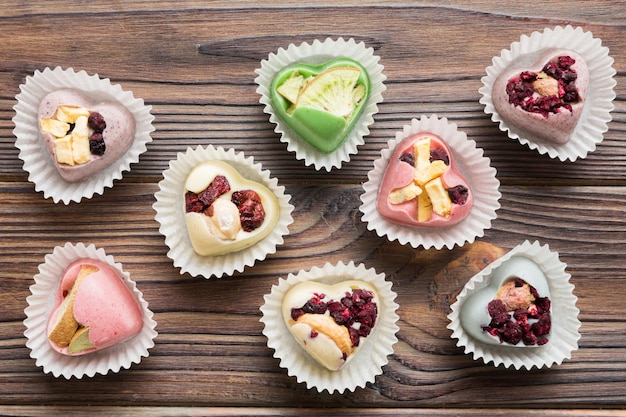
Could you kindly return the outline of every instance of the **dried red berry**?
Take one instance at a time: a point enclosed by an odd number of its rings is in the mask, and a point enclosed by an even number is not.
[[[465,204],[468,200],[469,192],[468,188],[462,185],[457,185],[447,190],[452,203],[459,205]]]
[[[414,167],[415,165],[415,161],[414,156],[412,153],[408,152],[403,154],[399,157],[400,162],[401,161],[407,163],[412,166]]]
[[[579,102],[579,95],[575,83],[577,76],[576,72],[570,68],[575,63],[574,59],[568,56],[560,56],[556,61],[550,62],[543,67],[542,72],[558,81],[559,91],[557,95],[541,96],[537,96],[532,83],[537,79],[537,74],[526,70],[510,80],[507,84],[506,91],[509,97],[509,103],[520,107],[526,111],[542,114],[545,118],[551,114],[558,113],[561,109],[572,110],[571,103]]]
[[[237,206],[240,214],[240,218],[243,230],[247,232],[250,232],[261,226],[265,217],[265,213],[259,194],[252,190],[235,191],[232,195],[231,201]]]
[[[527,308],[518,308],[513,311],[507,311],[506,305],[502,300],[497,298],[489,302],[487,306],[487,311],[491,319],[490,324],[481,328],[486,332],[495,337],[499,338],[501,342],[509,343],[514,345],[522,341],[526,346],[535,345],[543,345],[549,340],[546,336],[550,333],[551,325],[550,309],[551,303],[549,297],[540,297],[537,291],[534,287],[529,285],[530,294],[535,298],[534,302]],[[522,287],[528,283],[520,278],[515,278],[515,287]]]
[[[105,153],[106,149],[106,145],[101,133],[96,132],[91,135],[89,142],[90,152],[95,155],[101,156]]]
[[[345,296],[339,301],[333,300],[327,303],[321,300],[325,299],[325,294],[316,294],[310,299],[300,308],[292,308],[291,313],[291,319],[296,320],[305,313],[321,314],[325,314],[327,311],[337,324],[347,327],[353,346],[358,346],[361,337],[367,337],[370,333],[376,322],[377,316],[377,304],[373,302],[374,294],[370,291],[362,289],[355,289],[350,292],[346,292]]]
[[[444,165],[449,165],[449,156],[445,150],[446,149],[440,148],[435,148],[431,150],[430,157],[430,161],[432,162],[437,160],[441,160],[446,164]]]
[[[495,299],[488,303],[488,312],[491,318],[492,317],[496,317],[502,313],[506,313],[506,309],[504,303],[501,301],[503,300]]]
[[[230,185],[226,177],[221,175],[217,175],[207,188],[203,191],[199,193],[199,198],[207,207],[211,205],[220,196],[230,190]]]
[[[205,190],[197,194],[193,192],[189,191],[186,193],[185,198],[186,212],[205,212],[219,196],[229,191],[231,186],[225,176],[217,175]]]
[[[185,195],[185,201],[186,213],[192,212],[196,212],[198,213],[203,211],[205,207],[204,208],[204,204],[200,201],[197,194],[188,190]]]
[[[106,123],[103,116],[100,113],[96,112],[90,112],[90,114],[88,118],[88,126],[92,128],[95,132],[103,132],[106,127]]]

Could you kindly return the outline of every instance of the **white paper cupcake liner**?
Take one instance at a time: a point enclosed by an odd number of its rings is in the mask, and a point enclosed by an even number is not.
[[[479,102],[485,106],[484,112],[491,115],[491,120],[499,124],[500,130],[506,132],[511,139],[516,139],[522,144],[554,159],[574,161],[579,158],[585,158],[603,139],[603,135],[608,129],[608,124],[612,119],[611,113],[614,108],[613,100],[617,97],[614,88],[617,82],[614,78],[616,71],[612,66],[614,59],[608,55],[610,50],[602,45],[601,40],[593,37],[592,32],[584,32],[581,27],[573,28],[569,25],[565,27],[558,26],[553,29],[546,29],[542,32],[533,32],[530,37],[523,35],[518,42],[513,42],[508,50],[502,50],[500,56],[493,58],[492,65],[486,68],[487,75],[481,78],[483,85],[479,90],[482,96]],[[589,81],[584,108],[578,123],[569,141],[562,144],[546,141],[524,132],[504,121],[497,111],[492,100],[492,92],[495,81],[502,72],[517,67],[521,64],[530,64],[552,49],[565,49],[573,51],[583,57],[589,71]]]
[[[451,250],[455,245],[461,246],[466,243],[471,243],[478,237],[482,237],[496,217],[496,211],[500,208],[499,200],[501,196],[499,189],[500,182],[496,177],[496,169],[490,166],[490,158],[483,156],[482,148],[477,148],[475,141],[468,139],[465,133],[457,129],[457,125],[444,118],[439,119],[435,114],[429,118],[423,115],[419,120],[413,119],[410,125],[405,125],[402,132],[396,132],[396,138],[389,141],[387,147],[381,151],[381,157],[374,161],[374,167],[368,174],[368,181],[363,184],[364,192],[361,196],[362,204],[359,209],[363,213],[362,220],[367,223],[367,228],[374,231],[381,237],[386,237],[391,241],[396,240],[403,245],[407,243],[416,248],[421,246],[425,249],[446,247]],[[474,195],[474,202],[471,212],[463,221],[451,227],[435,228],[413,227],[392,222],[381,216],[377,209],[377,200],[380,183],[396,146],[406,138],[420,132],[430,132],[443,138],[451,150],[459,170],[469,183]]]
[[[343,162],[348,162],[353,154],[357,154],[357,147],[364,144],[364,137],[369,134],[369,127],[374,121],[373,117],[378,111],[378,104],[383,101],[382,93],[387,89],[383,83],[386,77],[382,72],[384,67],[378,63],[380,58],[373,54],[373,48],[366,48],[363,42],[357,43],[351,38],[347,40],[340,38],[336,40],[328,38],[323,42],[316,40],[311,44],[305,42],[297,46],[291,43],[287,49],[279,48],[276,54],[270,54],[268,59],[261,62],[261,68],[255,71],[258,75],[255,81],[259,86],[256,91],[261,95],[260,103],[265,105],[264,110],[270,117],[269,121],[276,125],[275,132],[281,135],[280,141],[287,144],[288,151],[295,152],[296,159],[303,160],[306,166],[313,165],[317,171],[323,169],[329,171],[334,168],[340,168]],[[340,147],[331,153],[323,153],[298,137],[274,111],[271,104],[269,88],[275,75],[286,66],[297,63],[317,65],[338,57],[351,58],[365,67],[370,78],[371,88],[367,104],[353,130]]]
[[[156,213],[155,219],[160,223],[159,232],[165,236],[165,242],[169,249],[167,256],[172,259],[175,267],[180,268],[180,274],[188,273],[194,276],[213,277],[220,278],[225,275],[232,275],[235,271],[242,272],[245,266],[252,266],[255,262],[264,260],[268,254],[275,254],[277,245],[283,244],[283,237],[289,233],[288,226],[294,221],[291,214],[294,208],[289,202],[291,197],[285,193],[285,188],[278,185],[278,180],[270,177],[270,172],[261,168],[261,164],[254,162],[252,157],[245,157],[242,152],[236,153],[233,148],[226,150],[209,145],[205,148],[199,146],[194,149],[188,148],[185,153],[179,152],[176,160],[170,161],[169,167],[163,174],[164,179],[159,182],[159,190],[155,194],[156,202],[152,205]],[[200,256],[194,251],[187,232],[184,211],[184,184],[188,175],[195,166],[207,160],[221,160],[227,162],[245,178],[262,184],[275,194],[278,200],[280,212],[278,223],[269,235],[250,247],[239,251],[217,256]]]
[[[334,265],[327,263],[322,267],[315,267],[310,270],[288,275],[287,279],[279,279],[278,285],[273,285],[270,293],[264,296],[264,304],[260,309],[263,315],[260,321],[264,324],[263,334],[267,337],[267,346],[275,351],[274,357],[280,359],[280,366],[287,369],[288,376],[295,376],[298,383],[305,382],[308,389],[315,388],[320,392],[326,390],[330,393],[337,391],[341,393],[346,390],[353,391],[358,387],[364,387],[369,382],[374,382],[376,376],[382,373],[382,367],[388,363],[388,355],[393,354],[393,346],[397,341],[396,333],[399,329],[396,323],[399,318],[396,312],[399,305],[395,303],[396,293],[391,290],[392,283],[385,280],[385,274],[378,274],[372,269],[366,269],[362,263],[356,266],[352,261],[347,264],[340,262]],[[379,296],[379,308],[377,322],[372,331],[353,359],[338,371],[330,371],[315,361],[296,341],[285,324],[282,314],[282,302],[285,295],[290,289],[301,282],[314,281],[328,285],[332,285],[350,279],[360,280],[371,284],[376,288]]]
[[[561,364],[564,359],[569,359],[572,352],[578,348],[579,330],[581,323],[578,319],[579,310],[576,306],[577,297],[573,293],[574,285],[569,282],[571,275],[565,271],[567,265],[559,260],[558,253],[550,251],[548,245],[541,246],[537,241],[531,243],[527,240],[494,262],[470,279],[459,294],[455,303],[451,305],[451,312],[448,316],[450,322],[447,327],[453,331],[451,338],[458,339],[457,346],[464,347],[465,354],[472,354],[474,360],[482,359],[486,365],[492,361],[494,366],[502,365],[507,368],[512,366],[516,369],[525,368],[529,370],[533,368],[550,367],[554,364]],[[525,257],[533,261],[542,271],[546,277],[551,301],[551,317],[552,325],[549,340],[545,345],[529,347],[515,347],[507,345],[494,345],[478,340],[467,333],[461,323],[461,312],[464,304],[470,297],[489,285],[493,273],[504,263],[513,257]]]
[[[80,380],[83,376],[92,377],[96,374],[105,375],[109,372],[117,373],[121,368],[128,369],[134,363],[139,363],[143,357],[148,357],[148,350],[154,346],[154,339],[157,335],[156,324],[141,291],[139,291],[127,272],[123,271],[121,264],[115,262],[112,256],[106,255],[103,249],[96,249],[94,245],[86,246],[82,243],[72,244],[68,242],[63,246],[55,247],[53,253],[46,255],[44,263],[39,265],[39,272],[34,278],[35,283],[30,287],[31,295],[27,297],[26,317],[24,323],[26,329],[24,333],[27,339],[26,346],[31,349],[30,357],[36,360],[36,365],[43,368],[43,373],[51,373],[56,377],[62,376],[68,379],[74,377]],[[115,269],[138,301],[143,312],[143,326],[138,335],[122,343],[84,355],[76,356],[63,355],[52,348],[48,340],[46,331],[48,319],[55,306],[55,297],[61,276],[68,265],[79,258],[92,258],[107,263]]]
[[[139,156],[146,151],[147,145],[152,139],[150,135],[154,128],[152,124],[154,117],[150,112],[152,107],[145,105],[143,99],[135,98],[132,92],[122,90],[120,85],[111,83],[109,79],[100,79],[97,74],[89,75],[84,71],[75,72],[72,68],[64,69],[57,67],[53,69],[45,68],[42,72],[36,71],[33,76],[27,77],[25,84],[20,85],[20,92],[16,97],[18,103],[13,107],[16,113],[13,119],[15,126],[13,132],[16,137],[15,145],[19,150],[19,157],[23,162],[23,169],[29,173],[28,179],[35,184],[35,190],[44,192],[44,198],[52,198],[55,203],[61,201],[68,205],[70,201],[79,202],[84,198],[90,199],[94,194],[103,194],[105,187],[112,187],[114,180],[122,179],[123,171],[130,171],[130,165],[139,161]],[[46,148],[39,129],[38,111],[41,100],[49,93],[64,88],[71,88],[83,91],[86,95],[95,100],[117,101],[128,109],[134,116],[136,127],[135,140],[125,154],[110,166],[80,182],[69,182],[64,180],[57,171]]]

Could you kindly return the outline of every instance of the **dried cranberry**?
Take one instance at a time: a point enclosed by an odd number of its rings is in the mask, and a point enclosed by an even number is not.
[[[221,175],[217,175],[205,190],[199,193],[199,198],[207,207],[211,205],[218,197],[230,190],[230,185],[226,177]]]
[[[534,303],[527,308],[519,308],[513,311],[508,311],[503,301],[499,299],[495,299],[489,302],[487,306],[487,311],[491,319],[490,323],[486,326],[482,326],[482,330],[495,337],[499,337],[500,342],[504,342],[516,345],[521,341],[526,345],[543,345],[548,342],[547,335],[549,334],[551,327],[550,307],[551,303],[548,297],[539,297],[537,291],[534,287],[529,285],[529,289],[532,296],[535,297]],[[526,281],[520,278],[515,278],[515,287],[521,287],[527,285]]]
[[[561,68],[568,69],[573,65],[574,65],[576,61],[571,57],[569,56],[560,56],[558,59],[558,63]]]
[[[547,312],[549,312],[551,306],[551,302],[549,298],[547,297],[539,297],[535,299],[535,304],[537,307],[538,313],[541,314]]]
[[[491,317],[495,317],[503,313],[506,313],[506,308],[502,300],[497,299],[493,299],[495,300],[490,301],[487,306],[489,315]]]
[[[531,346],[537,344],[538,340],[537,336],[534,333],[530,332],[524,332],[522,340],[525,346]]]
[[[551,319],[548,314],[544,314],[539,317],[538,321],[532,324],[531,327],[532,332],[537,336],[542,336],[546,335],[550,332],[551,326]]]
[[[468,200],[469,192],[468,188],[462,185],[458,185],[448,189],[448,194],[453,204],[461,205],[465,204]]]
[[[241,222],[243,230],[247,232],[251,232],[261,226],[265,217],[265,213],[259,194],[252,190],[244,190],[233,192],[231,200],[238,208],[240,215]]]
[[[90,138],[89,142],[90,152],[95,155],[101,156],[105,154],[106,149],[106,145],[101,133],[93,133]]]
[[[198,195],[196,193],[189,191],[185,192],[185,201],[186,213],[194,212],[199,213],[204,210],[204,204],[198,199]]]
[[[100,113],[96,112],[90,112],[90,114],[88,118],[88,125],[96,132],[102,132],[106,127],[106,123],[103,116]]]
[[[529,71],[525,71],[520,74],[520,79],[524,81],[529,81],[531,82],[536,80],[537,78],[537,74],[533,72]]]
[[[296,320],[305,313],[324,314],[327,312],[334,320],[337,324],[345,326],[348,330],[353,346],[358,346],[361,337],[367,337],[370,333],[376,322],[378,312],[377,308],[377,304],[373,301],[374,295],[371,291],[360,289],[355,289],[350,292],[346,292],[345,296],[339,301],[332,300],[327,303],[321,300],[326,296],[323,294],[316,294],[310,299],[300,308],[292,308],[291,313],[291,319]]]
[[[415,165],[415,161],[414,156],[412,153],[408,152],[407,153],[403,153],[399,158],[400,161],[407,163],[412,166],[414,167]]]
[[[204,213],[211,216],[210,208],[214,201],[221,195],[230,190],[230,185],[226,177],[218,175],[213,180],[206,189],[199,193],[196,193],[189,191],[185,194],[185,204],[187,213],[191,212]]]
[[[441,148],[435,148],[431,150],[430,157],[430,162],[438,160],[444,161],[445,165],[449,165],[449,157],[445,149]]]
[[[529,313],[527,309],[520,308],[516,310],[515,310],[513,314],[513,317],[516,321],[518,323],[521,325],[524,324],[528,324],[528,321]]]
[[[572,111],[571,103],[578,102],[580,99],[575,83],[578,74],[570,68],[575,63],[574,59],[568,56],[560,56],[555,60],[544,65],[542,71],[549,76],[557,80],[559,86],[557,95],[535,97],[533,83],[537,78],[537,74],[529,71],[524,71],[517,76],[509,80],[506,87],[506,91],[509,97],[509,103],[520,107],[526,111],[540,114],[546,117],[554,113],[558,113],[562,109]]]
[[[518,343],[522,340],[523,334],[521,327],[516,323],[510,321],[505,323],[503,327],[500,332],[501,338],[504,342],[509,343],[514,345]]]

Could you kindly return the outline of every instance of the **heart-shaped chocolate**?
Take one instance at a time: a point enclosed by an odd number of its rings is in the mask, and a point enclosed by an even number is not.
[[[273,79],[269,89],[271,103],[274,111],[299,137],[321,152],[331,153],[341,145],[353,129],[365,107],[370,93],[370,80],[366,69],[357,61],[347,58],[335,58],[320,65],[296,64],[290,65],[280,70]]]
[[[38,117],[41,134],[54,165],[62,178],[69,182],[78,182],[105,169],[117,161],[131,146],[135,137],[135,118],[126,107],[115,101],[94,99],[79,90],[71,89],[61,89],[52,92],[45,96],[40,103]]]
[[[503,120],[515,128],[535,136],[540,139],[562,145],[569,140],[579,121],[585,102],[589,80],[588,68],[583,58],[575,52],[566,50],[552,50],[542,56],[533,64],[523,68],[518,67],[505,71],[497,77],[492,90],[493,105]]]
[[[410,226],[425,227],[437,227],[450,226],[461,222],[470,212],[473,205],[473,194],[468,182],[458,170],[452,152],[442,138],[429,132],[421,132],[408,137],[398,144],[391,157],[380,184],[377,199],[377,209],[381,216],[392,222]]]
[[[548,342],[551,329],[550,302],[550,292],[547,278],[539,266],[532,260],[524,256],[513,256],[496,268],[492,272],[485,280],[487,284],[468,296],[463,305],[460,314],[461,327],[474,339],[487,344],[520,347],[534,347],[541,346]]]
[[[364,344],[376,324],[378,315],[378,294],[373,286],[365,282],[357,280],[349,280],[329,286],[315,281],[305,281],[296,285],[285,294],[282,304],[282,312],[283,318],[290,332],[298,343],[309,355],[326,368],[336,372],[352,359]]]
[[[184,186],[185,202],[185,218],[187,229],[194,251],[200,256],[215,256],[244,249],[253,245],[267,236],[277,224],[279,216],[279,205],[276,196],[263,184],[245,178],[232,166],[226,162],[218,160],[210,160],[197,165],[188,175]]]
[[[64,270],[55,298],[55,307],[48,321],[47,333],[51,346],[60,353],[68,355],[80,355],[109,347],[132,338],[140,331],[143,325],[143,316],[137,300],[118,274],[111,266],[98,260],[85,258],[74,261]]]

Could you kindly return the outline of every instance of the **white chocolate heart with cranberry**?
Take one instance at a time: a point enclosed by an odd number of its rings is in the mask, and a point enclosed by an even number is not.
[[[275,194],[261,183],[244,178],[235,168],[226,162],[218,160],[210,160],[197,165],[188,175],[184,187],[185,200],[184,204],[185,220],[189,237],[194,251],[200,256],[215,256],[242,250],[255,244],[267,236],[277,224],[279,217],[279,205]]]
[[[492,272],[485,280],[487,284],[483,287],[468,295],[463,304],[460,314],[460,319],[463,329],[473,338],[483,343],[494,345],[503,345],[519,347],[537,347],[539,344],[531,344],[527,345],[521,341],[515,344],[502,342],[499,337],[491,334],[484,329],[493,320],[488,310],[489,303],[496,299],[500,299],[506,305],[508,310],[533,308],[533,303],[539,301],[533,298],[528,299],[528,287],[522,287],[514,288],[512,284],[516,278],[520,278],[527,284],[535,288],[540,298],[550,298],[550,292],[547,278],[539,266],[532,260],[524,256],[513,256],[496,268]],[[549,339],[549,334],[539,337]],[[530,320],[530,324],[534,324],[535,320]]]
[[[379,298],[375,288],[368,283],[357,280],[348,280],[331,286],[313,281],[306,281],[296,285],[287,292],[282,303],[282,313],[284,321],[295,340],[312,358],[329,370],[337,371],[350,361],[367,341],[370,333],[376,324],[378,313]]]
[[[495,109],[504,121],[515,129],[532,135],[539,139],[558,144],[563,144],[569,140],[579,121],[586,100],[589,78],[588,68],[583,58],[577,53],[567,50],[552,50],[543,55],[534,63],[526,67],[516,67],[505,71],[497,77],[492,90],[492,98]],[[567,95],[566,89],[576,89],[575,99]],[[569,57],[575,61],[572,65],[559,57]],[[544,71],[548,63],[556,68],[551,71]],[[571,80],[573,72],[575,79]]]
[[[68,182],[76,182],[81,181],[105,169],[113,164],[128,151],[134,141],[136,125],[133,114],[123,105],[115,101],[95,99],[80,91],[73,89],[61,89],[52,92],[45,96],[40,103],[38,114],[38,119],[43,140],[54,164],[61,177]],[[107,126],[101,132],[105,147],[103,152],[96,152],[90,151],[90,136],[95,131],[84,123],[91,112],[95,112],[101,114]]]

